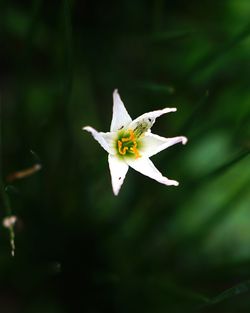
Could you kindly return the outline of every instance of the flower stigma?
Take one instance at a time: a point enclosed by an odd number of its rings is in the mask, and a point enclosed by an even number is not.
[[[137,138],[133,130],[129,130],[129,134],[127,133],[124,134],[123,131],[118,138],[117,144],[118,152],[121,156],[125,156],[125,155],[129,156],[134,155],[136,159],[140,157],[142,157],[141,156],[138,150],[138,145]]]

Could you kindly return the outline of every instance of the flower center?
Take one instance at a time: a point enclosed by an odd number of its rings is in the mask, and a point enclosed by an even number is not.
[[[127,155],[131,154],[136,156],[134,157],[137,158],[141,157],[137,148],[138,145],[137,142],[135,134],[132,130],[129,130],[129,134],[125,135],[125,136],[123,135],[118,139],[117,144],[118,151],[120,155],[125,156],[123,155]]]

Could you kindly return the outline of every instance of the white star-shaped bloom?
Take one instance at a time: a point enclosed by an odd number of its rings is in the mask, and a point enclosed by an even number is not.
[[[178,186],[178,182],[163,176],[154,165],[150,159],[150,157],[175,144],[181,142],[182,144],[186,144],[188,138],[181,136],[170,138],[165,138],[152,133],[150,129],[153,125],[157,117],[170,112],[175,112],[177,108],[166,108],[146,113],[133,120],[128,113],[119,95],[118,90],[114,90],[113,95],[113,115],[110,130],[110,132],[99,132],[89,126],[84,127],[83,129],[91,133],[95,139],[108,153],[108,159],[111,176],[112,185],[114,194],[118,195],[120,189],[123,183],[129,167],[165,185],[171,185]]]

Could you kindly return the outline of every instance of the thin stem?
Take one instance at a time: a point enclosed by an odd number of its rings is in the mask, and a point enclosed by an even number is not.
[[[3,146],[3,113],[2,100],[2,96],[0,93],[0,196],[2,200],[2,205],[6,213],[6,216],[11,216],[12,214],[10,199],[7,192],[6,193],[6,188],[4,183],[3,174],[3,160],[2,156]],[[14,229],[14,225],[10,225],[8,228],[10,237],[11,253],[12,256],[14,256],[15,246],[15,241],[14,243],[15,236]]]
[[[2,138],[3,131],[2,130],[3,126],[2,119],[3,110],[2,109],[2,96],[0,92],[0,187],[2,191],[3,182],[3,178],[2,169],[3,169],[2,162],[2,153],[3,149]]]

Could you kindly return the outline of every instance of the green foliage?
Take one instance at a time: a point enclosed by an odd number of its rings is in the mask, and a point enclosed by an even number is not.
[[[250,184],[250,105],[249,82],[250,27],[249,22],[250,4],[247,0],[193,1],[132,1],[123,0],[110,2],[76,1],[67,0],[46,2],[39,0],[21,1],[13,0],[0,2],[1,45],[0,54],[1,81],[0,180],[1,187],[0,204],[1,220],[10,215],[17,215],[18,221],[12,229],[1,228],[0,271],[0,312],[56,313],[73,312],[142,312],[146,313],[205,312],[249,312],[250,240],[249,188]],[[177,107],[178,111],[159,120],[151,131],[166,137],[185,135],[189,140],[186,146],[174,146],[154,157],[154,161],[166,176],[180,182],[180,187],[165,187],[131,170],[118,197],[114,197],[111,187],[106,153],[89,134],[81,132],[84,125],[91,125],[101,131],[109,130],[112,112],[112,91],[117,88],[132,117],[164,107]],[[11,258],[10,233],[16,244],[15,258]],[[30,170],[33,174],[20,179],[10,179]],[[42,164],[41,171],[34,171],[33,164]]]

